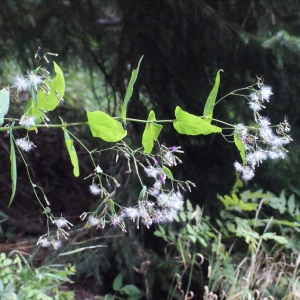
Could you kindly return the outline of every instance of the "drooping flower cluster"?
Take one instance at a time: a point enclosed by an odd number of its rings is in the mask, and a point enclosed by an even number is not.
[[[159,223],[172,222],[184,204],[184,199],[180,189],[184,191],[187,189],[190,190],[190,186],[195,186],[191,181],[182,182],[174,180],[171,172],[168,168],[183,162],[177,157],[176,153],[183,153],[180,148],[175,146],[168,148],[161,145],[159,154],[145,156],[148,166],[144,166],[139,160],[139,163],[146,177],[154,179],[153,185],[147,189],[144,185],[139,198],[135,207],[124,207],[120,209],[119,213],[112,211],[105,216],[109,218],[110,225],[115,228],[119,227],[122,231],[126,231],[124,220],[129,219],[136,223],[138,228],[140,222],[148,227],[155,223]],[[97,226],[97,228],[104,228],[105,224],[103,212],[99,214],[84,213],[80,216],[83,221],[88,214],[87,223],[87,227]],[[108,194],[101,182],[101,176],[108,176],[101,170],[101,175],[98,179],[100,185],[95,184],[96,179],[98,174],[94,174],[93,184],[89,187],[91,194],[95,195],[104,194],[107,200]],[[134,151],[132,151],[124,145],[118,145],[118,152],[122,152],[129,163]],[[167,179],[172,180],[171,188],[168,188],[168,184]],[[177,189],[174,188],[174,183],[177,183]],[[152,165],[149,161],[153,161]],[[129,165],[129,171],[131,170]]]
[[[51,246],[56,250],[61,247],[62,243],[61,238],[62,235],[67,240],[69,235],[64,228],[70,230],[73,225],[73,224],[69,222],[66,218],[62,217],[59,218],[54,218],[52,219],[52,223],[56,225],[57,229],[57,231],[56,238],[52,237],[50,233],[41,236],[38,240],[37,245],[41,245],[43,247],[47,247]]]
[[[286,156],[287,150],[283,147],[292,141],[292,138],[287,134],[290,130],[290,126],[286,118],[285,118],[283,122],[276,126],[272,126],[268,118],[261,115],[257,112],[266,107],[263,106],[264,101],[269,102],[270,97],[272,94],[272,87],[264,85],[258,82],[259,90],[253,92],[249,95],[250,100],[248,104],[250,109],[254,112],[254,119],[257,125],[256,127],[248,127],[238,123],[235,127],[234,134],[243,145],[245,152],[245,160],[243,165],[237,162],[234,163],[234,166],[237,171],[242,173],[242,178],[246,181],[251,180],[254,176],[255,168],[268,158],[272,159],[283,158]],[[275,128],[275,134],[273,128]]]
[[[27,138],[29,137],[24,137],[26,138],[20,138],[16,139],[16,145],[21,149],[27,152],[28,152],[36,146]]]

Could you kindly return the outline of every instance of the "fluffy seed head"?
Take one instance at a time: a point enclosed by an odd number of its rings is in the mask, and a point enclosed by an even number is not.
[[[95,195],[99,195],[101,193],[101,189],[95,184],[90,185],[89,187],[91,194]]]

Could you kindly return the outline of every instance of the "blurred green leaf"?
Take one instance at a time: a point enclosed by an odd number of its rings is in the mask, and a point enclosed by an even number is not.
[[[287,203],[289,210],[290,213],[293,214],[295,209],[295,197],[293,193],[291,196],[290,194],[290,196]]]
[[[119,273],[114,280],[113,285],[113,290],[115,291],[119,291],[122,286],[123,282],[123,274],[121,273]]]
[[[268,233],[264,233],[262,237],[265,239],[271,239],[276,241],[281,244],[287,244],[288,242],[289,241],[285,238],[281,236],[277,236],[276,233],[272,232],[266,232]]]
[[[143,296],[143,292],[142,294],[141,292],[136,286],[132,284],[129,284],[124,286],[120,289],[119,290],[120,293],[121,291],[130,296],[136,296],[134,295],[139,296],[137,295]],[[139,299],[141,298],[137,298],[135,299]]]

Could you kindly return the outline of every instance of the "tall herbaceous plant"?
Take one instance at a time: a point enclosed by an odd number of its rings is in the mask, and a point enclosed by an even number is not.
[[[53,125],[46,114],[64,103],[65,82],[63,72],[54,61],[54,77],[42,66],[42,62],[49,63],[48,57],[58,55],[53,53],[39,54],[39,49],[34,56],[37,61],[37,67],[25,75],[17,75],[12,86],[3,88],[0,92],[0,130],[9,134],[12,190],[9,205],[13,202],[17,184],[16,155],[20,156],[24,163],[32,190],[43,211],[43,216],[47,219],[48,231],[38,239],[37,244],[46,247],[59,248],[68,237],[72,224],[63,216],[55,216],[50,209],[51,199],[48,199],[41,186],[37,185],[33,180],[23,153],[31,151],[40,151],[31,140],[31,135],[40,135],[39,128],[61,128],[75,177],[80,176],[80,165],[74,144],[80,144],[89,156],[91,163],[91,173],[84,179],[90,182],[89,189],[92,197],[98,198],[100,204],[92,212],[83,212],[80,216],[86,227],[95,227],[103,230],[107,224],[126,232],[125,219],[131,219],[138,227],[172,222],[184,204],[186,192],[190,192],[195,184],[187,179],[175,179],[172,173],[172,167],[182,163],[180,155],[184,150],[178,145],[164,145],[159,142],[159,136],[164,126],[172,125],[178,134],[195,135],[221,134],[225,141],[233,142],[239,151],[240,160],[232,163],[243,180],[248,181],[254,177],[256,168],[267,159],[283,159],[287,153],[285,146],[293,140],[289,137],[290,126],[286,117],[279,125],[272,125],[268,117],[263,114],[263,110],[271,99],[273,89],[264,83],[262,78],[257,78],[257,84],[235,90],[217,101],[221,69],[217,73],[214,86],[205,104],[202,117],[192,114],[177,106],[175,110],[175,118],[167,120],[157,120],[153,109],[149,112],[147,120],[135,118],[127,118],[127,106],[131,97],[142,59],[139,62],[130,79],[120,114],[114,117],[102,111],[86,111],[86,120],[74,120],[67,122],[60,118],[61,123]],[[128,207],[121,206],[118,200],[118,192],[122,187],[114,176],[108,174],[98,161],[99,154],[104,151],[114,152],[116,163],[127,163],[128,168],[124,175],[130,174],[137,176],[140,186],[140,192],[136,199],[135,205]],[[250,109],[253,113],[253,121],[250,126],[246,124],[231,124],[213,118],[214,106],[229,96],[236,96],[245,102],[245,109]],[[105,149],[88,149],[79,138],[72,133],[73,126],[88,126],[93,136],[111,144]],[[132,150],[125,138],[131,134],[126,130],[128,122],[136,122],[145,127],[141,139],[141,147]],[[6,118],[10,105],[18,105],[19,101],[10,101],[17,98],[24,92],[29,93],[30,97],[21,116]],[[26,129],[26,134],[20,138],[14,138],[15,130]],[[50,230],[50,224],[56,226],[56,233]],[[151,182],[150,186],[144,182]]]

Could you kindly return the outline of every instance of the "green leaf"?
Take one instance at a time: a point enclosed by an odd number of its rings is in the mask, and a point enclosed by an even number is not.
[[[147,188],[148,187],[144,186],[143,187],[139,195],[138,200],[139,201],[143,198],[146,192]]]
[[[190,224],[187,224],[187,231],[192,235],[197,235],[197,234]]]
[[[121,123],[117,121],[107,114],[101,111],[89,112],[90,111],[87,112],[88,124],[89,126],[93,136],[98,137],[102,139],[107,142],[115,142],[119,141],[127,135],[127,131],[123,129]]]
[[[154,233],[155,236],[160,237],[164,236],[163,233],[159,232],[161,231],[156,230]]]
[[[168,168],[164,166],[163,165],[163,170],[165,174],[169,179],[174,180],[174,178],[172,173],[169,168]]]
[[[192,212],[193,211],[193,207],[190,201],[188,200],[187,199],[186,205],[189,212]]]
[[[213,114],[213,110],[214,108],[217,95],[219,87],[220,81],[220,72],[224,70],[219,70],[217,73],[214,86],[206,102],[204,109],[203,116],[204,116],[206,121],[210,123],[211,123]]]
[[[123,120],[123,121],[126,125],[126,121],[127,107],[128,103],[132,95],[133,91],[133,87],[137,78],[139,70],[140,64],[143,58],[143,56],[142,56],[139,61],[137,69],[133,70],[132,73],[130,81],[128,86],[127,89],[122,107],[121,116]]]
[[[236,146],[240,153],[240,155],[244,166],[246,164],[246,160],[245,149],[243,142],[238,138],[236,134],[234,134],[234,141]]]
[[[50,94],[46,95],[42,92],[44,91],[39,90],[38,94],[38,98],[37,109],[39,109],[47,111],[51,111],[55,109],[59,104],[61,99],[63,98],[65,90],[65,82],[63,73],[59,66],[54,62],[54,68],[56,75],[51,81],[52,82],[46,81],[44,82],[49,85],[50,89]]]
[[[144,148],[144,153],[147,154],[151,153],[152,150],[154,145],[154,141],[157,140],[160,133],[163,127],[163,126],[152,122],[150,123],[146,123],[145,129],[143,133],[142,142],[142,144]],[[155,114],[153,110],[151,110],[148,116],[147,122],[148,121],[156,121]]]
[[[285,238],[281,236],[277,236],[276,233],[270,232],[264,233],[262,237],[266,239],[271,239],[276,241],[281,244],[287,244],[288,242],[289,241]]]
[[[160,225],[158,225],[159,229],[162,233],[164,236],[166,234],[165,229]]]
[[[258,205],[257,203],[245,203],[241,201],[239,201],[239,204],[238,204],[241,209],[241,210],[246,211],[252,211],[257,209]]]
[[[134,295],[138,294],[137,295],[141,294],[141,292],[136,286],[132,284],[129,284],[124,286],[118,291],[121,291],[128,295]]]
[[[289,198],[287,203],[289,210],[290,213],[293,214],[295,209],[295,197],[293,193]]]
[[[17,181],[17,174],[16,161],[15,146],[14,148],[13,134],[12,129],[14,124],[13,123],[9,130],[10,136],[10,153],[11,171],[12,188],[12,192],[8,206],[10,206],[11,205],[14,198],[16,189]]]
[[[207,247],[207,243],[206,242],[202,237],[198,236],[197,237],[198,242],[204,246],[205,247]]]
[[[70,158],[71,162],[73,166],[73,172],[74,176],[78,177],[80,172],[79,170],[79,166],[77,154],[75,148],[73,144],[74,142],[70,137],[70,136],[66,128],[67,127],[63,127],[65,141]]]
[[[190,114],[184,111],[179,107],[177,105],[175,112],[176,119],[173,123],[173,125],[176,131],[181,134],[192,135],[198,135],[203,134],[205,135],[213,133],[221,132],[222,130],[221,128],[210,124],[206,121],[196,116],[197,115]]]
[[[180,212],[179,215],[183,222],[186,222],[186,214],[184,212]]]
[[[9,108],[10,100],[10,92],[9,88],[3,88],[0,92],[0,127],[4,122],[4,117],[7,113]]]
[[[110,209],[111,213],[114,214],[115,212],[115,205],[114,201],[110,199],[109,201]]]
[[[123,274],[121,273],[120,272],[114,280],[113,285],[113,289],[114,291],[118,291],[121,287],[123,283]]]

